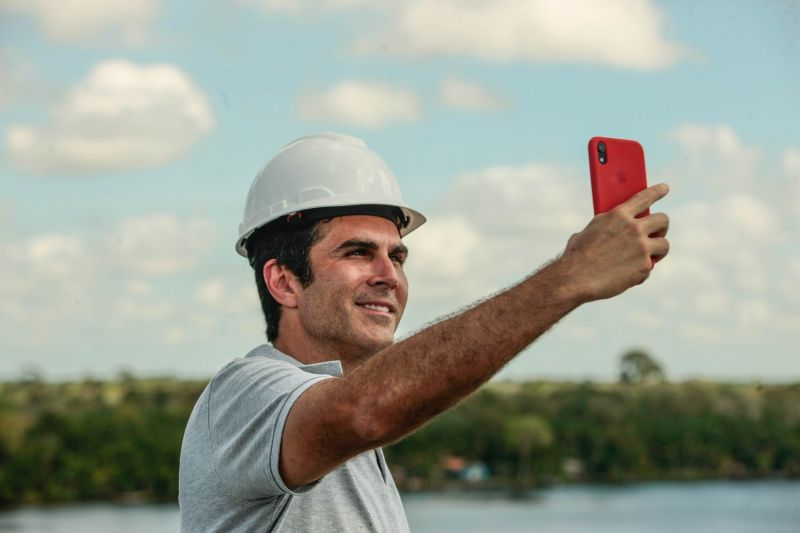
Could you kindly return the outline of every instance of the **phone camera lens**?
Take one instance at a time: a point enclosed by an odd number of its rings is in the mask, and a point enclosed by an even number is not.
[[[605,143],[601,142],[598,145],[598,150],[602,153],[606,152],[606,147]]]

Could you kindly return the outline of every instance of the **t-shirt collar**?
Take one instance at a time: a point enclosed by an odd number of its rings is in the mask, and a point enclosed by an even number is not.
[[[281,361],[287,362],[307,372],[315,374],[335,376],[342,376],[343,372],[342,366],[340,360],[335,360],[309,364],[305,364],[282,352],[270,345],[264,344],[253,349],[246,357],[262,356]]]

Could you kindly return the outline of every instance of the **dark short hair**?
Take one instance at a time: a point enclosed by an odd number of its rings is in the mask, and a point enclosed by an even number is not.
[[[263,266],[271,259],[276,259],[277,263],[287,268],[297,277],[304,288],[313,283],[313,273],[311,268],[309,254],[311,247],[323,237],[319,228],[321,221],[313,224],[296,227],[289,227],[284,224],[271,223],[259,229],[247,239],[246,246],[250,263],[254,270],[257,289],[266,324],[267,339],[271,342],[277,339],[281,314],[281,305],[271,296],[263,277]]]

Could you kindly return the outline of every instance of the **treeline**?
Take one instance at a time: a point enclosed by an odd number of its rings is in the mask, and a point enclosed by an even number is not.
[[[388,459],[400,467],[399,476],[405,486],[437,488],[459,474],[442,468],[441,457],[463,457],[465,463],[485,465],[493,477],[483,484],[526,487],[561,481],[611,482],[672,479],[800,477],[800,384],[782,385],[732,384],[704,382],[667,383],[669,382],[607,384],[535,382],[490,385],[436,420],[387,450]]]
[[[532,382],[491,384],[417,432],[385,450],[399,486],[406,489],[435,488],[450,485],[528,487],[563,480],[602,481],[715,478],[800,477],[800,384],[786,385],[724,384],[703,382],[618,384]],[[0,505],[108,499],[176,500],[180,446],[186,420],[205,383],[160,379],[137,379],[129,375],[114,381],[52,384],[33,378],[0,385]],[[479,476],[469,474],[477,464]]]
[[[35,378],[0,385],[0,506],[28,503],[100,500],[136,500],[159,501],[175,500],[178,488],[178,465],[183,431],[190,412],[205,383],[160,379],[138,379],[125,374],[118,381],[108,382],[88,380],[78,383],[49,384]]]

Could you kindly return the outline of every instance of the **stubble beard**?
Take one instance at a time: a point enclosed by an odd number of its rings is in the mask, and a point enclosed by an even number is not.
[[[385,330],[389,326],[370,325],[370,318],[361,317],[359,309],[353,304],[325,302],[321,301],[309,307],[309,313],[304,316],[304,329],[319,347],[328,353],[318,355],[326,357],[336,357],[354,362],[363,362],[382,350],[394,344],[394,331],[390,334],[375,335],[375,330],[379,328]]]

